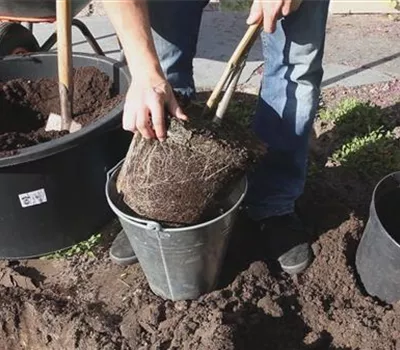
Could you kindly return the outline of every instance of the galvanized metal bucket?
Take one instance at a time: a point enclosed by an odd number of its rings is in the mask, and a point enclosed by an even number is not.
[[[118,217],[121,224],[127,235],[140,263],[152,291],[159,296],[173,301],[195,299],[205,293],[212,291],[216,286],[228,243],[240,204],[243,200],[247,190],[247,179],[243,178],[231,192],[222,202],[222,206],[226,209],[223,214],[209,221],[197,225],[180,228],[164,228],[157,222],[142,219],[136,216],[130,208],[126,206],[116,189],[116,180],[123,161],[121,161],[116,167],[109,172],[106,187],[106,194],[108,202],[111,208]]]

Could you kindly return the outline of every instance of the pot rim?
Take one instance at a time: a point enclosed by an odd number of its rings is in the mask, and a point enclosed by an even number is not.
[[[376,185],[373,191],[371,204],[370,215],[374,214],[376,218],[379,222],[379,226],[380,225],[385,235],[391,242],[393,244],[398,248],[400,249],[400,242],[397,242],[392,236],[386,229],[383,225],[381,220],[376,209],[376,205],[375,204],[378,190],[379,190],[381,185],[390,178],[393,177],[399,177],[400,175],[400,171],[395,171],[388,174],[382,178],[381,179]],[[400,182],[399,185],[400,187]]]
[[[176,228],[163,228],[162,225],[155,221],[137,218],[127,214],[120,210],[111,198],[110,193],[110,184],[115,176],[122,166],[124,159],[122,159],[119,163],[108,172],[107,177],[106,187],[105,191],[107,200],[112,210],[119,218],[124,220],[135,226],[148,230],[161,231],[167,233],[179,233],[191,230],[195,230],[207,226],[209,226],[214,223],[221,220],[229,215],[239,207],[243,201],[248,189],[248,181],[246,176],[237,182],[240,186],[244,181],[244,187],[242,192],[240,196],[237,200],[235,204],[222,214],[210,220],[193,225]]]
[[[20,149],[17,154],[4,157],[0,157],[0,168],[4,168],[45,158],[55,154],[77,146],[83,141],[101,131],[108,123],[122,115],[124,105],[123,101],[112,109],[103,117],[98,119],[76,132],[62,136],[53,140]],[[91,59],[109,64],[121,71],[123,76],[130,82],[131,78],[128,69],[126,65],[112,58],[86,53],[73,53],[73,57],[78,57]],[[0,64],[4,61],[34,61],[44,57],[52,57],[57,58],[57,52],[41,52],[18,56],[9,56],[0,58]],[[122,128],[122,121],[120,125]]]

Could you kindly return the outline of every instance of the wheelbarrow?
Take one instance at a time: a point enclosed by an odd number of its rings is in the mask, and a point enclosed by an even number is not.
[[[57,40],[57,35],[55,31],[40,47],[33,33],[33,25],[36,23],[54,23],[56,20],[56,0],[0,0],[0,57],[16,54],[24,54],[32,52],[47,52],[54,46]],[[83,22],[74,17],[90,3],[90,0],[71,0],[72,18],[72,26],[78,28],[96,54],[105,56],[105,54],[88,28]],[[27,27],[21,24],[27,22]]]

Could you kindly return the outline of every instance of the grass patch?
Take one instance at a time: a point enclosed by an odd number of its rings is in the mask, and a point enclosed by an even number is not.
[[[328,109],[320,111],[319,119],[328,122],[333,122],[335,125],[337,133],[342,137],[346,137],[358,135],[368,135],[369,133],[385,124],[384,118],[384,114],[379,106],[377,106],[368,102],[362,102],[352,98],[342,100],[335,109]]]
[[[319,118],[324,121],[329,121],[336,122],[342,119],[348,115],[353,109],[357,107],[360,103],[358,100],[351,98],[347,99],[345,99],[339,102],[339,103],[336,108],[329,108],[320,110],[319,114]]]
[[[40,259],[46,260],[63,259],[72,257],[78,255],[86,255],[93,258],[96,256],[93,251],[95,247],[99,245],[102,239],[101,233],[97,234],[93,234],[88,240],[78,243],[67,249],[57,251],[51,254],[45,256]]]
[[[319,119],[334,127],[329,131],[334,142],[331,155],[328,159],[328,163],[335,166],[343,166],[367,178],[375,179],[390,172],[400,169],[400,161],[399,142],[392,131],[393,126],[389,111],[373,104],[369,102],[362,102],[353,98],[346,98],[338,103],[335,108],[320,110]],[[311,168],[310,173],[315,174],[316,170]]]
[[[339,165],[347,167],[366,177],[374,177],[383,175],[396,170],[400,169],[400,155],[399,148],[400,144],[391,131],[387,131],[382,127],[364,136],[356,136],[351,140],[343,145],[340,149],[333,153],[330,159],[335,165]]]

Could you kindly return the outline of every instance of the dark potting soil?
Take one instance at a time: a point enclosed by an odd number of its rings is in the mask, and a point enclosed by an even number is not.
[[[144,139],[139,133],[135,135],[118,178],[117,189],[121,193],[126,204],[136,213],[145,218],[175,226],[192,225],[204,220],[204,214],[220,209],[219,201],[232,185],[258,162],[266,152],[266,147],[252,132],[227,115],[225,121],[220,125],[213,123],[210,117],[202,116],[203,104],[192,103],[183,107],[190,119],[187,123],[175,119],[171,119],[168,126],[168,136],[165,142]]]
[[[384,195],[380,198],[376,204],[376,208],[379,219],[381,223],[385,229],[394,240],[400,244],[400,187]]]
[[[65,131],[57,132],[53,131],[49,132],[45,131],[46,122],[50,113],[60,114],[58,83],[57,78],[44,78],[37,80],[17,79],[6,82],[0,83],[0,157],[15,154],[21,149],[58,138],[69,133]],[[112,83],[107,75],[94,67],[83,67],[74,69],[73,79],[74,83],[73,118],[85,126],[102,117],[123,100],[123,96],[113,93]]]

